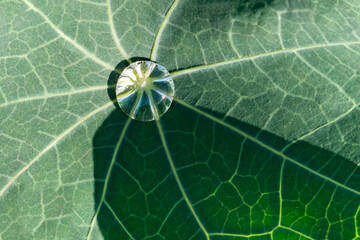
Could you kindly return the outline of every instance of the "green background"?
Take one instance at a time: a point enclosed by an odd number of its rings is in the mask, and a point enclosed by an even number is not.
[[[360,8],[357,1],[243,0],[97,0],[58,1],[26,0],[1,0],[0,5],[0,239],[186,239],[236,240],[245,239],[360,239],[360,114],[359,110],[360,92]],[[175,79],[176,95],[172,106],[159,122],[140,122],[130,119],[114,104],[115,67],[125,59],[134,57],[150,58],[166,67]]]

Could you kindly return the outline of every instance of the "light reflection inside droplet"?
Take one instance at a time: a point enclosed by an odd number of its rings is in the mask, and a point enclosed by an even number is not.
[[[168,110],[172,103],[175,91],[173,79],[171,77],[169,72],[161,65],[151,61],[143,60],[141,61],[134,62],[124,69],[119,78],[116,85],[116,95],[120,108],[129,116],[134,119],[142,121],[151,121],[157,119],[161,116]]]

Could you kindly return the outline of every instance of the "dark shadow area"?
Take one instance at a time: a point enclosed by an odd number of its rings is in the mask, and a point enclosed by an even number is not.
[[[117,64],[117,65],[114,70],[110,73],[107,84],[108,86],[108,90],[107,90],[110,100],[114,103],[115,107],[119,108],[119,106],[116,102],[116,94],[115,92],[116,84],[120,75],[127,66],[134,62],[144,60],[150,60],[150,59],[142,57],[133,57],[129,59],[126,59]]]
[[[221,12],[222,9],[228,9],[232,7],[233,7],[237,14],[241,14],[245,12],[250,12],[255,13],[262,10],[264,8],[272,5],[272,4],[281,2],[284,0],[231,0],[223,1],[220,5],[218,0],[199,0],[195,2],[198,5],[205,5],[203,4],[210,5],[215,4],[217,9],[218,8]]]
[[[160,119],[167,145],[165,149],[155,122],[141,122],[134,120],[126,128],[127,117],[119,108],[112,112],[99,128],[93,139],[94,177],[96,181],[94,188],[95,209],[100,209],[97,218],[97,223],[104,240],[118,239],[177,240],[207,239],[199,226],[197,218],[210,233],[228,233],[246,235],[270,232],[279,224],[279,213],[282,212],[281,225],[316,239],[352,239],[356,236],[354,227],[356,223],[360,223],[360,217],[355,215],[360,204],[360,170],[358,166],[342,156],[303,141],[298,142],[287,149],[284,155],[278,153],[289,143],[286,139],[234,118],[228,118],[221,124],[204,116],[201,111],[205,112],[219,119],[223,118],[225,114],[202,108],[200,112],[194,111],[174,101],[168,112]],[[220,23],[228,23],[223,19],[240,14],[259,14],[267,7],[283,2],[282,0],[229,0],[221,2],[214,0],[189,1],[179,15],[186,20],[199,16],[216,29],[227,29]],[[108,79],[108,95],[116,106],[115,85],[120,74],[131,62],[149,59],[136,57],[119,63]],[[302,237],[284,228],[273,232],[272,239],[297,239]],[[196,22],[191,26],[193,32],[199,32],[203,30]],[[219,236],[211,239],[228,240],[228,236]],[[189,209],[186,199],[192,204],[194,212]],[[176,173],[171,169],[171,163],[176,167]],[[176,175],[181,182],[181,186],[177,183]],[[251,140],[246,135],[256,139]]]
[[[283,159],[270,149],[280,150],[290,142],[282,138],[236,119],[226,119],[227,123],[266,144],[266,148],[253,141],[246,139],[240,134],[174,101],[170,109],[161,119],[161,123],[172,159],[184,189],[200,220],[208,231],[247,234],[261,233],[272,231],[279,221],[280,203],[279,189],[281,189],[282,207],[282,225],[292,228],[316,239],[352,239],[354,235],[355,214],[360,203],[360,196],[355,192],[360,190],[360,169],[350,161],[329,151],[305,142],[299,142],[288,149],[284,154],[292,160],[286,160],[283,165]],[[172,172],[159,135],[155,122],[141,122],[133,120],[120,144],[119,140],[128,117],[117,108],[102,124],[93,139],[94,177],[97,181],[95,187],[95,210],[102,204],[97,220],[104,239],[131,239],[129,234],[135,239],[185,239],[206,239],[186,203]],[[327,225],[326,216],[334,222],[344,220],[340,232],[336,227]],[[284,239],[281,234],[294,237],[293,232],[274,231],[274,239]],[[108,181],[104,182],[112,161],[114,163]],[[220,113],[210,112],[206,109],[200,109],[220,118]],[[104,189],[106,183],[105,201],[101,201]],[[330,182],[320,175],[328,177],[337,182]],[[215,239],[229,239],[219,237]]]

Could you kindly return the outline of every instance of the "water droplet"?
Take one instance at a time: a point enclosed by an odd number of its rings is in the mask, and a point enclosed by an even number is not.
[[[120,108],[129,116],[134,119],[141,121],[151,121],[159,118],[170,108],[174,95],[174,83],[168,71],[161,65],[151,61],[143,60],[134,62],[125,68],[119,77],[116,86],[116,95]]]

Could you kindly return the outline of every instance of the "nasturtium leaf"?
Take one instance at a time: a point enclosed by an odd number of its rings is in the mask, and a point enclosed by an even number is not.
[[[35,0],[1,0],[0,8],[0,240],[25,239],[167,239],[255,240],[276,239],[360,239],[360,83],[360,6],[357,0],[338,1],[326,0],[97,0],[48,1]],[[121,68],[128,59],[156,61],[170,71],[176,87],[174,101],[169,109],[159,120],[148,122],[135,121],[121,111],[116,102],[115,85]]]

